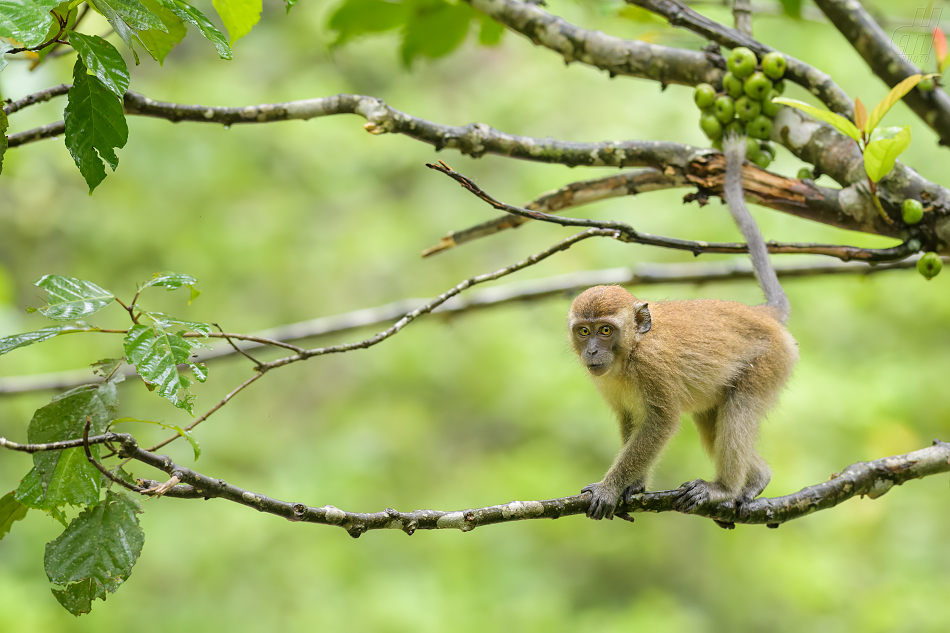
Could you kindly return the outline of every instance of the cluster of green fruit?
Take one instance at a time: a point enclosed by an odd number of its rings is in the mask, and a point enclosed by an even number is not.
[[[936,276],[942,270],[942,259],[934,252],[927,252],[917,261],[917,269],[925,278],[929,280]],[[919,223],[923,219],[924,210],[921,202],[915,199],[909,198],[903,201],[901,207],[902,218],[906,224],[911,225]]]
[[[746,159],[765,169],[775,157],[775,148],[768,140],[772,130],[772,120],[782,108],[781,104],[773,103],[773,99],[782,94],[785,86],[782,79],[788,63],[779,52],[771,52],[762,57],[761,66],[757,68],[757,57],[753,51],[745,47],[737,47],[731,51],[727,59],[727,70],[722,79],[723,92],[717,93],[712,85],[704,83],[697,86],[694,95],[694,101],[701,111],[700,126],[715,148],[721,150],[721,140],[725,134],[733,134],[747,137]]]

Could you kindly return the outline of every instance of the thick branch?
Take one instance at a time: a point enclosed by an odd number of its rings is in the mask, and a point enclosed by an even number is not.
[[[923,61],[930,61],[930,40],[929,34],[918,34],[911,44],[911,50],[902,52],[892,43],[891,39],[859,2],[839,0],[814,0],[818,6],[861,56],[875,74],[891,88],[913,74],[926,74],[910,58],[916,57]],[[950,95],[938,88],[925,93],[916,89],[911,91],[902,99],[918,116],[940,136],[940,144],[950,146]],[[918,47],[918,41],[926,42],[925,48]]]
[[[161,490],[164,496],[192,499],[220,498],[289,520],[339,526],[355,538],[367,531],[378,529],[400,529],[411,535],[417,530],[450,529],[469,531],[480,526],[523,520],[586,514],[590,495],[584,494],[540,501],[513,501],[507,504],[459,511],[418,510],[411,512],[400,512],[393,509],[372,513],[347,512],[332,506],[312,507],[301,503],[284,501],[249,491],[178,465],[167,456],[140,449],[132,435],[116,434],[121,446],[120,457],[134,459],[160,470],[183,483]],[[737,509],[733,501],[701,506],[693,514],[713,519],[724,528],[737,524],[765,524],[773,528],[782,523],[833,507],[855,496],[880,497],[894,486],[912,480],[950,471],[950,445],[935,440],[933,446],[910,453],[853,464],[824,482],[783,497],[757,499]],[[621,513],[674,511],[674,490],[639,494],[632,503],[619,507]],[[144,480],[143,484],[153,489],[161,487],[162,483]]]
[[[675,0],[625,0],[629,3],[641,7],[667,19],[671,25],[687,29],[712,41],[729,48],[744,46],[752,50],[761,56],[776,49],[763,44],[747,34],[714,21]],[[798,59],[785,55],[787,62],[786,79],[800,85],[813,94],[832,110],[850,117],[853,113],[853,102],[843,90],[828,75]]]
[[[742,259],[731,262],[678,264],[641,264],[634,267],[586,271],[497,286],[454,297],[433,310],[432,314],[446,317],[513,303],[572,296],[591,286],[602,285],[644,286],[662,284],[699,284],[754,279],[749,261]],[[297,341],[317,337],[347,333],[367,327],[376,327],[392,323],[423,303],[426,299],[405,299],[380,306],[281,326],[240,338],[249,342],[243,349],[258,349],[265,345],[255,341]],[[912,269],[917,259],[910,258],[899,262],[873,265],[862,262],[848,263],[833,261],[776,266],[776,272],[782,279],[828,275],[869,275],[887,271]],[[89,370],[73,370],[28,376],[0,377],[0,396],[45,390],[67,389],[97,381]],[[206,362],[234,355],[235,351],[229,345],[200,352],[191,362]],[[137,375],[134,367],[126,366],[118,371],[129,378]],[[187,368],[183,365],[178,368],[183,371]]]

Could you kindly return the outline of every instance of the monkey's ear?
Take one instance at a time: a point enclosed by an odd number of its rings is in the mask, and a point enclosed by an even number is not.
[[[652,318],[648,307],[648,303],[644,302],[635,308],[635,322],[637,327],[637,331],[642,334],[646,333],[652,328]]]

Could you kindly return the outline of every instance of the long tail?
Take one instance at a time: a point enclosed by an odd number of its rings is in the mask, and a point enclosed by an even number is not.
[[[747,243],[755,275],[765,295],[767,304],[777,313],[780,322],[784,324],[788,319],[790,312],[790,305],[787,297],[770,262],[768,251],[763,237],[754,219],[746,207],[742,182],[742,167],[745,160],[746,146],[746,137],[730,135],[723,140],[723,148],[727,163],[724,189],[727,205]]]

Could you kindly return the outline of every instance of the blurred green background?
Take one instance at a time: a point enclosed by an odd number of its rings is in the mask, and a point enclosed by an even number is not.
[[[340,529],[292,523],[221,501],[150,500],[143,503],[146,547],[126,586],[77,620],[53,599],[43,568],[43,546],[63,528],[35,510],[0,543],[0,632],[71,631],[441,630],[608,631],[946,631],[950,622],[950,492],[946,475],[910,483],[877,500],[857,500],[773,530],[742,526],[726,532],[710,521],[671,513],[597,524],[582,517],[515,523],[460,532],[372,532],[355,541]],[[445,154],[403,136],[369,136],[356,116],[225,128],[133,117],[118,168],[91,197],[60,139],[9,151],[0,183],[0,336],[40,328],[46,320],[23,310],[43,295],[31,282],[48,272],[90,279],[127,299],[156,270],[195,274],[203,295],[190,307],[184,293],[154,292],[151,304],[169,313],[243,332],[439,292],[472,275],[505,266],[568,235],[569,229],[533,224],[422,261],[418,253],[446,233],[495,216],[487,206],[422,164],[440,157],[503,200],[520,203],[571,181],[611,172]],[[564,298],[418,322],[376,348],[297,364],[269,374],[196,430],[204,452],[195,469],[277,498],[360,511],[464,508],[569,495],[602,476],[619,446],[615,422],[567,348]],[[132,70],[132,89],[165,101],[236,106],[348,93],[374,94],[401,110],[447,125],[482,121],[508,132],[578,141],[637,138],[704,144],[689,88],[621,78],[571,64],[509,32],[497,48],[478,47],[472,36],[455,55],[401,66],[397,35],[363,38],[331,52],[326,21],[334,3],[302,3],[285,18],[281,4],[268,1],[262,22],[225,63],[194,32],[160,67],[148,60]],[[766,494],[783,495],[818,482],[851,463],[923,448],[936,436],[950,441],[950,273],[927,282],[913,270],[860,278],[788,280],[801,361],[784,399],[762,428],[760,448],[776,474]],[[832,74],[848,93],[875,104],[886,90],[830,25],[761,15],[754,25],[759,38]],[[644,231],[692,239],[733,240],[740,238],[724,206],[682,205],[683,190],[615,200],[572,212],[627,221]],[[68,336],[0,358],[0,376],[79,368],[119,352],[119,337]],[[591,239],[503,282],[587,269],[692,260],[690,255]],[[616,17],[620,5],[551,1],[551,10],[583,26],[697,49],[704,43],[688,35]],[[687,420],[656,471],[654,488],[668,488],[713,472]],[[753,208],[767,239],[822,241],[874,246],[892,243]],[[911,125],[915,141],[903,159],[927,177],[949,187],[946,148],[901,104],[886,122]],[[185,425],[187,416],[131,379],[120,386],[121,414]],[[68,57],[32,73],[12,62],[0,78],[4,98],[16,98],[69,78]],[[761,294],[753,282],[632,289],[650,299],[709,297],[757,302]],[[32,412],[50,398],[49,392],[0,398],[0,435],[23,442]],[[213,362],[209,383],[195,388],[203,411],[252,372],[245,358]],[[5,452],[0,453],[0,494],[14,488],[32,464],[29,455]],[[11,133],[60,118],[63,99],[15,114]],[[771,170],[793,176],[801,164],[782,149]],[[125,327],[121,310],[115,306],[95,317],[96,325]],[[894,2],[875,5],[910,21],[915,5]],[[167,449],[182,464],[191,464],[191,448],[179,441]],[[145,442],[165,436],[149,427],[133,430]],[[808,98],[793,86],[787,96]]]

